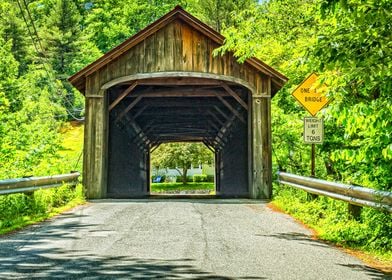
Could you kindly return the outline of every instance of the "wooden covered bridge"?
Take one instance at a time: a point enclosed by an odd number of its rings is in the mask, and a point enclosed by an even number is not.
[[[145,196],[149,194],[150,154],[154,148],[163,143],[181,141],[200,141],[214,151],[216,166],[216,187],[218,195],[232,197],[270,198],[271,194],[271,97],[288,81],[286,77],[256,58],[252,58],[241,64],[229,53],[223,56],[214,56],[212,51],[223,44],[224,37],[179,7],[176,8],[68,79],[86,97],[83,180],[89,198],[104,198],[111,197],[124,198]]]

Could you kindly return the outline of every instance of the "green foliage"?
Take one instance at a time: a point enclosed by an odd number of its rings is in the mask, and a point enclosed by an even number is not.
[[[61,187],[53,189],[45,189],[39,190],[30,195],[22,194],[13,194],[0,196],[0,233],[5,233],[42,220],[54,215],[63,209],[72,207],[76,205],[84,202],[83,189],[80,184],[76,188],[65,185]]]
[[[63,0],[55,0],[57,1],[47,3],[47,8],[48,12],[47,16],[43,18],[43,25],[40,33],[43,41],[43,47],[45,51],[45,56],[50,61],[50,65],[54,72],[56,77],[61,83],[63,100],[62,105],[66,108],[71,117],[80,117],[80,108],[77,103],[76,99],[77,91],[68,83],[67,78],[98,57],[100,53],[95,45],[91,43],[83,33],[80,24],[82,19],[76,5],[73,1]]]
[[[234,23],[233,16],[234,16],[241,11],[247,10],[258,2],[255,0],[227,0],[223,1],[219,0],[198,0],[193,3],[191,2],[190,8],[194,11],[194,13],[197,17],[217,31],[220,32],[225,28],[230,26]]]
[[[282,209],[315,229],[318,233],[320,238],[348,247],[358,248],[369,252],[373,252],[387,258],[391,258],[392,246],[392,217],[389,213],[385,213],[369,208],[363,208],[359,221],[349,219],[347,208],[347,203],[331,199],[324,197],[320,197],[315,200],[309,201],[305,192],[291,188],[276,185],[274,188],[275,192],[274,203]]]
[[[340,148],[333,150],[323,150],[324,156],[330,162],[338,177],[345,181],[379,189],[392,190],[392,160],[392,126],[391,119],[392,109],[391,105],[392,73],[392,51],[391,44],[392,16],[390,12],[392,5],[391,1],[333,1],[323,2],[320,6],[320,28],[318,32],[317,42],[309,49],[309,53],[316,68],[322,71],[324,80],[329,86],[329,95],[335,99],[325,112],[326,119],[341,131],[341,137],[336,142]]]
[[[178,182],[182,182],[183,180],[183,176],[176,176],[176,181]],[[187,176],[186,179],[187,182],[193,182],[193,176]]]
[[[194,174],[193,177],[193,182],[207,182],[207,175],[203,174]]]
[[[165,14],[179,4],[187,7],[187,1],[169,0],[156,0],[152,1],[132,0],[115,1],[107,0],[103,1],[91,1],[91,8],[88,10],[86,18],[87,32],[92,35],[92,39],[94,43],[102,52],[106,52],[122,42]]]
[[[0,32],[4,40],[10,44],[11,44],[11,51],[15,59],[18,63],[18,72],[23,74],[28,70],[28,65],[31,61],[31,57],[29,45],[26,39],[27,33],[23,26],[24,25],[23,21],[19,16],[15,7],[10,1],[5,1],[0,4],[0,14],[2,15],[0,19]],[[2,64],[0,62],[0,67]]]
[[[207,175],[206,183],[207,182],[215,182],[215,176],[213,175]]]
[[[193,182],[212,182],[213,184],[214,180],[214,175],[198,174],[194,174],[193,177]]]
[[[213,160],[213,155],[211,151],[203,144],[199,143],[169,143],[167,144],[163,144],[152,153],[151,158],[151,165],[157,169],[162,168],[176,168],[182,177],[182,182],[185,184],[187,181],[187,171],[191,166],[193,164],[211,163]]]

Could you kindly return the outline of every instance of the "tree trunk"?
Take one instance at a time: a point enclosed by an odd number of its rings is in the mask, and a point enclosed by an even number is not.
[[[183,167],[182,178],[182,182],[185,186],[187,183],[187,172],[188,168],[187,167]]]

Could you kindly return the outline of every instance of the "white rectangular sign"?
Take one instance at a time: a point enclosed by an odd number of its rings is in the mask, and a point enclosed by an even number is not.
[[[324,126],[323,121],[324,120],[313,117],[305,117],[304,120],[304,134],[303,132],[304,142],[307,144],[322,144],[324,139]]]

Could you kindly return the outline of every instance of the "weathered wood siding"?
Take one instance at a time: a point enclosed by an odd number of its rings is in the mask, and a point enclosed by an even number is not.
[[[198,31],[193,29],[183,21],[177,19],[148,37],[125,53],[97,71],[100,77],[100,86],[117,78],[144,73],[179,71],[208,73],[234,77],[243,80],[255,87],[257,94],[267,95],[268,93],[262,91],[263,77],[254,67],[246,63],[240,65],[230,53],[223,56],[213,56],[213,50],[217,48],[218,44]]]

